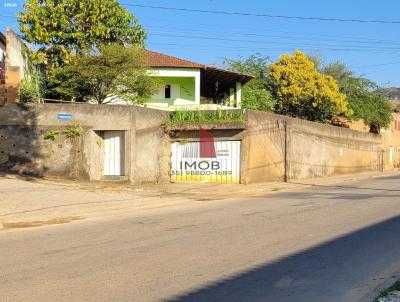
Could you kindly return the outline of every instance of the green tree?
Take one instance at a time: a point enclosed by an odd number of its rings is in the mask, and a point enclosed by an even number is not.
[[[264,111],[268,112],[273,111],[275,104],[276,103],[270,92],[266,89],[265,85],[262,80],[258,79],[254,79],[242,87],[242,103],[241,105],[243,109],[248,109]]]
[[[76,101],[91,102],[95,102],[99,104],[109,103],[117,99],[121,99],[136,103],[142,103],[146,101],[156,89],[158,84],[155,79],[147,75],[145,68],[145,58],[143,49],[132,46],[127,48],[122,45],[116,44],[100,46],[98,51],[93,51],[89,53],[81,53],[75,56],[68,65],[54,69],[49,78],[50,87],[58,93]]]
[[[275,105],[275,101],[272,96],[269,90],[269,85],[268,70],[269,58],[261,55],[255,54],[257,55],[252,55],[246,59],[240,58],[236,60],[225,58],[223,63],[226,68],[231,71],[253,75],[255,78],[242,87],[242,108],[265,111],[272,111]]]
[[[271,87],[273,92],[273,96],[277,99],[276,110],[278,113],[315,121],[330,122],[333,117],[341,115],[348,116],[352,114],[351,108],[349,109],[345,94],[341,93],[337,83],[331,76],[321,74],[315,67],[314,63],[303,52],[297,51],[292,55],[282,55],[278,61],[270,65],[268,69],[271,80]]]
[[[357,119],[362,119],[370,126],[371,132],[379,133],[380,129],[389,125],[391,118],[391,106],[384,96],[378,92],[378,86],[373,82],[363,77],[356,76],[345,64],[338,62],[321,67],[321,71],[325,74],[332,76],[338,83],[341,92],[347,95],[347,99],[350,107],[354,113],[352,118]]]
[[[345,88],[347,84],[349,77],[353,76],[353,73],[345,64],[338,62],[326,65],[323,65],[323,63],[321,60],[319,67],[320,65],[319,69],[321,73],[329,75],[333,77],[337,82],[341,91],[346,93]]]
[[[119,43],[127,45],[143,44],[146,37],[145,33],[134,17],[115,0],[26,0],[23,6],[23,11],[18,14],[21,33],[26,41],[40,46],[37,52],[34,53],[33,58],[38,62],[56,66],[61,66],[70,60],[72,54],[76,54],[86,49],[91,49],[96,47],[101,44]]]
[[[20,90],[20,102],[38,102],[41,97],[43,97],[45,90],[45,83],[44,79],[43,72],[40,68],[31,62],[30,57],[31,51],[24,43],[21,50],[21,52],[25,63],[23,69],[24,73],[24,77],[21,81]]]

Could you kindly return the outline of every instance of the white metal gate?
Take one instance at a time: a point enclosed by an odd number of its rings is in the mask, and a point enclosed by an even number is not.
[[[104,134],[104,176],[119,176],[124,175],[124,131],[105,131]]]
[[[214,143],[215,155],[207,157],[202,156],[200,149],[200,142],[176,142],[172,144],[172,156],[171,160],[172,164],[171,175],[171,181],[178,182],[186,181],[191,182],[206,182],[229,183],[240,183],[240,151],[241,141],[216,141]]]

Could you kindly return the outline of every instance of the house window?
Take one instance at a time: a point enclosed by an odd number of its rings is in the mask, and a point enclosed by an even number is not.
[[[170,99],[171,97],[171,85],[166,85],[165,88],[165,97],[166,99]]]

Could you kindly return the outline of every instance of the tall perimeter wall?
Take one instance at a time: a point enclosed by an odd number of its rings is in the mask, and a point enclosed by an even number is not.
[[[124,138],[124,178],[134,183],[148,183],[168,182],[171,162],[171,143],[174,139],[164,132],[162,125],[168,116],[167,112],[134,106],[115,105],[65,104],[7,104],[0,107],[0,172],[12,173],[83,180],[102,180],[104,173],[104,131],[122,131]],[[218,140],[241,140],[241,183],[247,183],[277,181],[302,179],[368,171],[379,171],[383,169],[384,158],[382,136],[282,116],[249,110],[246,114],[245,126],[234,131],[228,128],[207,130]],[[62,132],[71,124],[78,124],[83,130],[81,135],[71,138],[66,137]],[[44,138],[49,131],[55,131],[61,133],[53,140]],[[191,125],[194,140],[197,136],[196,130],[201,125]],[[385,145],[392,145],[391,136],[385,139]],[[64,120],[65,115],[70,120]],[[182,129],[181,134],[186,134]]]
[[[103,179],[104,157],[104,142],[103,135],[104,131],[120,131],[124,137],[124,175],[127,180],[136,183],[168,181],[169,142],[161,127],[162,122],[167,118],[167,113],[160,111],[133,106],[115,105],[63,104],[24,104],[20,103],[0,106],[0,171],[12,173],[83,180],[99,180]],[[63,132],[71,125],[79,125],[82,129],[81,135],[68,138]],[[50,131],[61,133],[53,140],[44,138]]]
[[[241,179],[242,183],[277,181],[302,179],[368,171],[379,171],[382,167],[382,148],[380,136],[348,129],[277,115],[254,111],[247,111],[247,126],[243,136],[242,157],[242,172]]]

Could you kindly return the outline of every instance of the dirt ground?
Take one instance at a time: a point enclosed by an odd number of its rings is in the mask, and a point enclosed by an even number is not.
[[[256,196],[302,188],[344,182],[352,180],[365,179],[374,177],[387,176],[394,173],[366,173],[286,183],[269,183],[245,185],[233,184],[189,183],[161,184],[135,186],[127,183],[103,182],[80,182],[60,180],[50,180],[31,178],[24,178],[8,175],[0,176],[0,230],[27,228],[53,224],[61,224],[83,219],[130,213],[142,214],[151,211],[163,211],[186,207],[194,207],[211,202],[225,202],[236,198]]]

